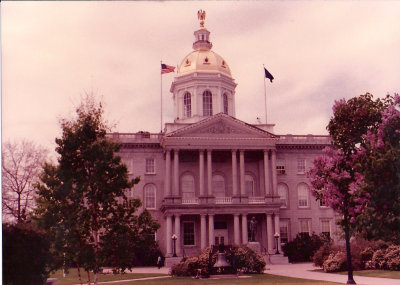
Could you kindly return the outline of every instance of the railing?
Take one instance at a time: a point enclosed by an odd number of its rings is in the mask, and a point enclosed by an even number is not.
[[[289,135],[279,135],[279,139],[278,144],[300,144],[298,143],[305,144],[331,144],[331,140],[330,136],[324,135],[293,135],[287,134]]]
[[[125,140],[129,140],[148,139],[158,139],[162,138],[163,134],[157,133],[142,132],[134,133],[121,133],[116,132],[112,133],[108,133],[107,136],[113,139],[119,139],[123,141]]]
[[[215,200],[215,204],[232,204],[232,198],[230,197],[216,197]]]
[[[182,198],[182,204],[199,204],[199,199],[197,198]]]
[[[265,198],[263,197],[249,197],[249,204],[264,204],[265,202]]]

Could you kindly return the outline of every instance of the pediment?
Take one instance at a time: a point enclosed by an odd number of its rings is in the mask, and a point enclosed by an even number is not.
[[[256,127],[239,120],[228,115],[221,113],[205,119],[201,121],[182,128],[175,131],[167,135],[167,137],[189,137],[194,138],[198,137],[201,138],[205,137],[224,138],[276,138],[276,136],[268,132]]]

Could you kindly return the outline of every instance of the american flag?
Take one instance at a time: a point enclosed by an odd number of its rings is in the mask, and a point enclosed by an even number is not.
[[[167,73],[174,72],[175,68],[175,67],[164,64],[161,64],[161,74],[165,74]]]

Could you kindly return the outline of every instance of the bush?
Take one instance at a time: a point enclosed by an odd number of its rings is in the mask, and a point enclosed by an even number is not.
[[[323,268],[324,272],[334,272],[343,271],[347,269],[347,264],[346,253],[342,251],[341,251],[334,253],[330,254],[323,264]]]
[[[311,261],[314,254],[323,244],[331,242],[329,241],[331,240],[324,235],[318,235],[314,234],[310,235],[306,233],[299,233],[292,242],[291,241],[284,245],[282,249],[285,255],[288,256],[289,262],[304,262]]]
[[[210,269],[215,264],[217,257],[217,252],[211,253],[211,260],[210,257],[211,248],[207,248],[202,251],[200,255],[182,259],[180,263],[173,265],[169,273],[174,276],[196,276],[200,271],[202,276],[208,276],[211,274]],[[237,270],[246,273],[261,273],[264,271],[266,263],[262,257],[251,249],[246,246],[232,246],[231,250],[227,250],[226,256],[227,260],[232,266],[232,270]]]
[[[387,269],[390,270],[394,270],[399,271],[400,269],[400,246],[392,245],[386,249],[385,257],[387,265]]]
[[[261,256],[256,252],[246,246],[233,246],[230,252],[227,253],[227,259],[230,264],[237,270],[246,273],[263,273],[266,263],[262,256]]]
[[[25,224],[11,225],[3,224],[3,284],[8,285],[24,284],[25,285],[33,285],[44,284],[50,272],[50,265],[52,262],[52,257],[49,251],[49,242],[47,239],[45,234],[39,232],[30,226]]]
[[[323,264],[327,259],[331,253],[336,253],[342,249],[342,248],[336,245],[335,246],[332,242],[328,242],[324,244],[314,253],[313,257],[313,261],[314,265],[322,268],[323,266]]]

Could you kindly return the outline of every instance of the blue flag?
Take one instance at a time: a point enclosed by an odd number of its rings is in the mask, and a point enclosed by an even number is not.
[[[271,80],[270,81],[272,84],[272,82],[274,78],[272,74],[264,67],[265,73],[265,77]]]

